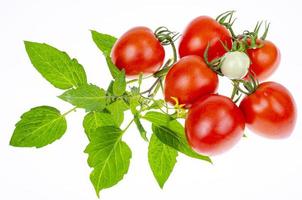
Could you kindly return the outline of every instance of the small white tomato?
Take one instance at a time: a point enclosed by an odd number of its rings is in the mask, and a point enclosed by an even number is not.
[[[246,76],[246,73],[247,75],[250,64],[250,60],[247,54],[243,52],[236,51],[234,52],[227,52],[222,59],[221,70],[222,74],[231,79],[240,79]]]

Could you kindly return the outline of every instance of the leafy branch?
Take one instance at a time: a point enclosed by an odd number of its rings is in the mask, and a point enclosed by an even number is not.
[[[73,108],[61,114],[59,110],[50,106],[41,106],[33,108],[22,115],[20,120],[17,124],[9,144],[16,147],[43,147],[54,142],[63,136],[67,128],[66,116],[78,109],[83,109],[87,112],[83,120],[83,127],[89,141],[85,151],[88,155],[88,165],[93,169],[90,175],[90,179],[98,196],[101,190],[113,186],[123,179],[128,170],[132,153],[130,148],[123,140],[123,136],[131,125],[135,124],[143,140],[149,143],[148,158],[151,169],[160,187],[162,188],[173,170],[179,152],[193,158],[211,162],[209,157],[198,154],[190,148],[186,140],[183,125],[178,122],[178,118],[184,117],[186,113],[180,106],[171,107],[161,99],[156,97],[163,88],[163,79],[171,67],[178,59],[174,42],[179,37],[179,33],[171,32],[165,27],[161,27],[153,33],[163,45],[170,45],[173,57],[167,60],[160,70],[154,74],[146,76],[141,75],[136,79],[126,80],[125,71],[119,70],[112,62],[110,56],[111,49],[116,41],[115,37],[95,31],[91,31],[93,41],[103,54],[113,79],[106,90],[87,81],[86,73],[82,65],[75,59],[70,58],[66,53],[47,44],[25,41],[25,48],[32,64],[43,77],[55,87],[65,91],[57,97],[72,104]],[[143,80],[154,78],[153,84],[147,89],[142,91],[143,85]],[[123,130],[125,112],[130,113],[132,119]],[[151,122],[152,130],[145,130],[144,122]]]

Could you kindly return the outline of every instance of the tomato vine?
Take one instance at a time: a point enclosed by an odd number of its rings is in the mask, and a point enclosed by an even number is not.
[[[66,116],[78,109],[83,109],[87,112],[83,120],[83,126],[88,142],[85,152],[88,156],[87,163],[92,169],[90,179],[98,196],[101,190],[111,187],[118,183],[127,173],[132,155],[131,149],[122,138],[131,125],[135,125],[142,139],[148,143],[148,159],[150,167],[161,189],[169,177],[176,163],[177,155],[181,153],[196,159],[212,163],[210,156],[222,153],[234,146],[243,135],[246,124],[263,135],[274,138],[288,136],[293,129],[296,115],[295,103],[290,93],[281,85],[274,83],[260,83],[259,77],[269,76],[279,64],[280,57],[277,47],[266,39],[270,24],[265,22],[263,35],[259,38],[259,33],[264,21],[259,21],[253,30],[237,34],[233,29],[235,11],[226,11],[215,19],[207,16],[200,16],[192,21],[182,35],[163,26],[152,31],[146,27],[136,27],[127,31],[118,39],[108,34],[91,31],[93,41],[102,53],[112,76],[112,80],[106,89],[90,83],[83,66],[74,58],[70,58],[68,54],[44,43],[24,41],[26,51],[32,64],[43,77],[55,87],[64,91],[58,98],[75,106],[64,113],[51,106],[41,106],[35,107],[24,113],[16,126],[9,144],[16,147],[33,147],[40,148],[50,144],[61,138],[67,130]],[[270,99],[265,99],[269,90],[281,104],[285,99],[291,110],[280,117],[282,133],[278,134],[275,130],[267,128],[264,124],[274,124],[273,119],[264,118],[271,107],[263,108],[263,113],[252,110],[255,96],[263,96],[269,106]],[[233,86],[230,98],[217,94],[218,76],[227,76]],[[171,46],[172,57],[165,59],[165,51],[163,46]],[[258,114],[263,122],[249,120],[249,113],[253,111],[252,115]],[[272,56],[270,60],[260,60],[262,53]],[[145,130],[145,122],[151,122],[151,130]],[[181,40],[177,51],[177,39]],[[236,105],[244,97],[239,107]],[[131,121],[125,122],[125,116]],[[147,79],[151,84],[145,85]],[[283,117],[290,116],[290,120]]]

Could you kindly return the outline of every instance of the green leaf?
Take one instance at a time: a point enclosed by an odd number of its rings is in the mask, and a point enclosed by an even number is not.
[[[86,109],[88,111],[99,111],[104,109],[106,105],[106,100],[105,91],[102,89],[94,85],[90,84],[91,85],[84,85],[74,89],[71,89],[65,92],[61,95],[58,97],[61,99],[68,102],[77,107]]]
[[[108,66],[111,74],[113,78],[116,78],[120,72],[120,70],[114,65],[110,56],[111,50],[113,46],[117,39],[114,37],[110,35],[97,32],[92,30],[91,32],[93,40],[97,46],[101,51],[105,57]]]
[[[106,62],[110,72],[113,78],[115,78],[119,75],[120,71],[115,65],[112,61],[111,57],[109,56],[104,57],[106,58]]]
[[[28,55],[34,67],[40,72],[43,77],[51,83],[54,87],[61,89],[68,89],[73,87],[77,87],[87,83],[87,79],[86,74],[83,68],[76,59],[71,59],[66,53],[59,50],[49,45],[44,43],[40,43],[25,41],[24,43]]]
[[[97,32],[97,31],[92,30],[91,32],[93,40],[97,46],[102,52],[105,56],[105,57],[110,56],[110,53],[113,46],[117,39],[114,37],[110,35]]]
[[[155,134],[152,134],[149,144],[148,151],[148,158],[149,164],[154,175],[160,187],[162,188],[172,172],[177,160],[176,159],[178,155],[178,152],[174,149],[167,145],[166,145],[159,140]]]
[[[116,96],[120,96],[124,94],[126,89],[126,83],[125,72],[123,69],[118,75],[119,76],[115,77],[115,80],[113,84],[113,94]]]
[[[124,111],[128,110],[129,108],[129,107],[122,99],[118,99],[106,107],[106,109],[110,112],[113,117],[113,118],[119,127],[121,125],[124,119]]]
[[[90,140],[90,136],[98,127],[107,126],[118,126],[120,125],[116,122],[111,114],[103,112],[91,111],[93,112],[90,112],[84,117],[83,124],[84,129],[87,136]]]
[[[168,124],[172,119],[169,115],[158,112],[152,111],[147,112],[142,118],[145,119],[158,126],[167,126]]]
[[[145,141],[148,141],[147,134],[146,130],[144,128],[141,123],[140,119],[139,119],[138,115],[134,115],[134,121],[136,125],[137,129],[138,129],[141,136]]]
[[[127,172],[129,167],[130,161],[132,154],[130,149],[126,143],[121,140],[123,133],[119,128],[112,126],[98,127],[91,135],[91,140],[85,151],[88,155],[88,163],[90,167],[94,168],[90,176],[91,181],[93,184],[96,192],[99,197],[99,192],[103,189],[111,187],[119,182]]]
[[[207,156],[206,156],[199,154],[192,150],[188,143],[185,135],[183,126],[176,120],[171,120],[173,121],[169,121],[167,126],[157,125],[153,124],[152,127],[153,133],[155,133],[158,138],[159,139],[165,144],[188,156],[206,161],[211,162],[211,159]]]
[[[115,81],[111,80],[109,86],[108,84],[107,92],[111,94],[112,96],[113,94],[113,86],[114,82]]]
[[[18,147],[35,147],[39,148],[45,146],[54,142],[55,140],[60,139],[65,132],[67,128],[65,117],[55,108],[47,106],[41,106],[33,108],[21,116],[21,120],[17,123],[12,137],[10,141],[10,145]]]
[[[169,115],[158,112],[152,111],[147,112],[142,118],[152,122],[152,129],[154,134],[165,144],[188,156],[211,162],[210,158],[206,156],[202,155],[199,154],[192,150],[187,141],[184,130],[183,126],[176,120],[174,119],[170,116]]]

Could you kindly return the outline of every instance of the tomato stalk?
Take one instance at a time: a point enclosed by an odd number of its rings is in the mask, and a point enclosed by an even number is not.
[[[139,93],[140,97],[144,99],[143,101],[148,104],[152,101],[155,102],[153,98],[158,92],[162,87],[162,84],[163,76],[165,76],[174,63],[177,61],[177,52],[176,47],[174,43],[179,37],[179,33],[170,31],[169,29],[163,26],[158,28],[154,31],[154,33],[155,37],[159,40],[162,45],[171,45],[172,50],[173,54],[173,58],[168,59],[164,65],[163,65],[162,69],[155,73],[151,75],[144,77],[142,77],[142,73],[139,78],[127,81],[127,85],[136,82],[140,83],[139,84],[138,89],[140,92],[140,86],[143,79],[152,78],[150,77],[155,77],[156,79],[149,89]],[[127,98],[131,98],[127,93],[124,97]],[[142,96],[147,93],[147,97]],[[166,105],[167,110],[168,110],[168,106]]]
[[[163,26],[158,28],[157,28],[154,33],[154,34],[159,41],[160,41],[162,45],[171,45],[172,50],[173,54],[173,58],[172,59],[168,59],[164,65],[163,65],[162,69],[155,73],[151,76],[149,77],[155,77],[156,79],[154,83],[152,84],[150,88],[140,93],[141,95],[144,94],[148,93],[148,97],[154,97],[157,93],[160,88],[160,84],[162,80],[162,77],[167,74],[167,73],[172,66],[177,60],[177,52],[176,47],[174,43],[179,37],[179,33],[170,31],[169,29]]]
[[[173,54],[173,58],[168,59],[164,65],[163,65],[162,69],[152,75],[152,76],[156,78],[155,82],[152,84],[150,88],[140,93],[141,95],[146,94],[148,94],[148,97],[154,97],[162,86],[162,81],[163,77],[167,74],[169,70],[177,60],[177,52],[176,47],[174,43],[179,37],[179,33],[170,31],[170,30],[165,27],[158,27],[160,28],[156,29],[154,33],[157,38],[161,43],[163,45],[171,45],[172,50]]]

